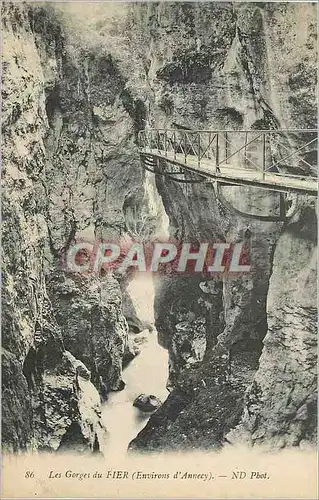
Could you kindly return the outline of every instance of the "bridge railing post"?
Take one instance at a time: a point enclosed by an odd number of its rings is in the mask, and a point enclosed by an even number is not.
[[[151,130],[148,135],[149,143],[149,148],[150,152],[152,151],[153,143],[153,131]]]
[[[262,135],[262,175],[263,181],[265,178],[266,160],[266,136],[264,132]]]
[[[164,133],[164,145],[165,155],[167,158],[167,130],[165,130]]]
[[[173,135],[173,140],[174,156],[174,160],[176,160],[176,133],[174,130]]]
[[[151,150],[156,149],[157,145],[157,140],[156,138],[157,132],[153,130],[151,132],[151,142],[150,144]]]
[[[219,134],[217,131],[216,138],[216,165],[215,172],[217,175],[219,168]]]
[[[187,153],[186,151],[187,147],[187,143],[186,134],[184,131],[183,137],[184,153],[184,162],[186,165],[187,161]]]
[[[228,142],[228,134],[226,130],[225,135],[225,161],[227,164],[228,154],[228,149],[229,151]]]
[[[200,168],[200,150],[201,142],[200,137],[200,133],[199,131],[197,135],[198,137],[198,142],[197,140],[198,144],[198,168]]]
[[[248,163],[247,152],[248,133],[246,130],[245,134],[244,145],[245,143],[244,152],[244,165],[245,167]]]

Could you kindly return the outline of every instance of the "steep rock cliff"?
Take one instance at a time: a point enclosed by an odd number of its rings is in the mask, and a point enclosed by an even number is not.
[[[72,445],[98,452],[103,440],[103,429],[100,419],[100,396],[106,397],[109,390],[118,390],[124,386],[121,379],[122,359],[128,348],[127,323],[123,314],[120,284],[111,276],[102,278],[72,274],[64,266],[65,253],[72,244],[80,239],[118,239],[125,231],[131,236],[131,217],[126,214],[128,204],[135,215],[135,227],[144,213],[148,215],[146,230],[159,223],[157,212],[149,208],[149,188],[144,182],[144,175],[138,164],[135,142],[136,129],[143,113],[143,106],[136,102],[125,88],[125,80],[107,50],[95,51],[72,39],[72,31],[61,14],[50,6],[25,6],[7,3],[3,7],[4,44],[3,123],[5,144],[3,178],[3,345],[4,349],[3,378],[4,413],[3,440],[5,448],[16,451],[23,448],[58,449]]]
[[[247,392],[247,401],[242,423],[233,434],[233,440],[241,440],[244,435],[247,439],[247,431],[252,443],[259,443],[280,448],[299,445],[305,447],[316,443],[317,411],[317,340],[316,336],[317,312],[316,288],[317,274],[317,220],[313,200],[306,198],[298,213],[283,230],[275,250],[272,275],[270,281],[267,304],[268,331],[264,341],[264,347],[259,363],[259,367],[252,385]]]

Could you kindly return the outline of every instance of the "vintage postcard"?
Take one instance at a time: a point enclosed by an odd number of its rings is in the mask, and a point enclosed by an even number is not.
[[[6,1],[2,3],[2,140],[2,498],[96,498],[317,499],[317,165],[317,6],[316,2],[164,1],[153,2],[97,1],[32,2]]]

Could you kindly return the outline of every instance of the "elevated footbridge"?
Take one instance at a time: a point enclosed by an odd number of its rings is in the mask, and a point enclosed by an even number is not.
[[[248,186],[277,192],[281,193],[281,217],[284,197],[289,193],[300,195],[317,196],[318,190],[317,170],[318,166],[317,152],[318,131],[314,129],[288,130],[198,130],[164,129],[145,129],[138,134],[139,145],[142,164],[146,170],[158,175],[164,176],[175,182],[190,183],[213,182],[216,186],[221,203],[225,202],[221,186]],[[264,217],[269,220],[274,218]]]

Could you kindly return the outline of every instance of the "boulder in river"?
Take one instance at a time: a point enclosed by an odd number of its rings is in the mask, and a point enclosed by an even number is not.
[[[161,400],[155,396],[153,395],[140,394],[134,401],[133,406],[134,406],[145,412],[152,412],[158,409],[162,404]]]

